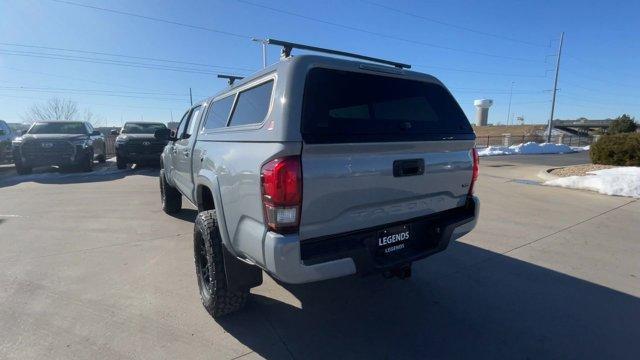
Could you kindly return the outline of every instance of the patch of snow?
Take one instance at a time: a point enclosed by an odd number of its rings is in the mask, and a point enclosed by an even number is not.
[[[640,167],[619,167],[588,172],[586,176],[573,176],[556,179],[544,182],[544,185],[554,186],[595,191],[602,194],[640,198]]]
[[[521,154],[554,154],[569,153],[579,151],[584,151],[588,150],[588,147],[572,147],[562,144],[545,143],[527,142],[527,143],[508,146],[490,146],[478,150],[478,155],[481,156],[506,155]]]
[[[579,147],[577,146],[573,146],[571,147],[573,151],[579,152],[580,151],[589,151],[590,149],[590,145],[586,145],[586,146]]]

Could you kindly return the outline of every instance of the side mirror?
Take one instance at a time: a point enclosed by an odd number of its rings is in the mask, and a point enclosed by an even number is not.
[[[91,134],[91,136],[97,136],[101,135],[100,131],[94,130]]]
[[[175,138],[174,137],[171,130],[167,128],[160,128],[162,129],[158,129],[154,132],[154,136],[157,140],[166,141],[172,140]]]
[[[119,134],[118,130],[114,129],[113,128],[110,132],[110,135],[115,135],[115,136],[119,135]]]

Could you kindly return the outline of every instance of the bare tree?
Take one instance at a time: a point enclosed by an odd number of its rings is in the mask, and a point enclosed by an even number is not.
[[[34,104],[23,117],[23,119],[30,122],[39,121],[66,121],[75,120],[78,115],[78,107],[76,102],[69,100],[55,98],[51,98],[46,103],[40,104]],[[92,113],[90,117],[94,117]]]
[[[93,122],[97,120],[94,114],[90,109],[86,108],[83,112],[82,116],[82,120],[90,123],[95,126],[96,124]]]

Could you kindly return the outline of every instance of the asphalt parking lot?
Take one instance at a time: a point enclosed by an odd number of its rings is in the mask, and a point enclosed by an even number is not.
[[[39,173],[18,179],[8,167],[0,171],[0,358],[23,359],[149,358],[153,359],[348,358],[631,358],[640,358],[640,201],[575,190],[539,186],[535,174],[543,168],[585,162],[581,154],[532,156],[520,161],[517,156],[482,158],[477,193],[482,201],[479,227],[444,252],[415,264],[412,278],[406,280],[352,277],[299,286],[282,286],[267,276],[263,285],[255,289],[245,311],[217,322],[208,316],[199,300],[192,255],[193,208],[171,218],[160,210],[156,168],[143,168],[118,172],[112,162],[90,174]]]

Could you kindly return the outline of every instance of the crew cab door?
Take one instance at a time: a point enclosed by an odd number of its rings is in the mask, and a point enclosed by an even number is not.
[[[171,184],[175,187],[174,177],[174,173],[176,153],[175,142],[181,139],[182,135],[183,134],[188,123],[188,120],[191,113],[191,109],[188,109],[183,115],[181,119],[175,132],[175,138],[168,143],[165,148],[165,159],[163,164],[166,177]]]
[[[196,139],[196,130],[198,127],[202,110],[202,106],[198,105],[192,109],[184,128],[181,123],[180,127],[184,129],[183,133],[179,135],[178,139],[173,143],[173,172],[172,176],[174,181],[174,185],[178,188],[181,193],[192,198],[193,187],[192,168],[192,152]]]

